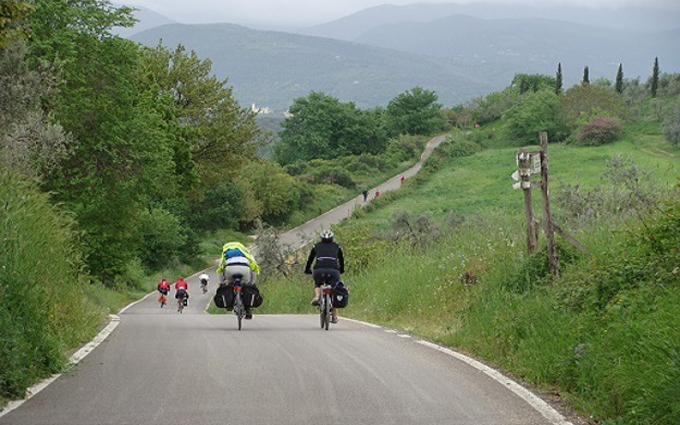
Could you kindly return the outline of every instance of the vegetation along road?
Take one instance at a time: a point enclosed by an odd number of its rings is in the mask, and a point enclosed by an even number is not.
[[[327,333],[319,330],[317,317],[308,315],[257,315],[238,332],[234,316],[204,314],[213,293],[201,294],[197,277],[189,278],[190,304],[181,316],[173,307],[159,308],[154,296],[150,296],[120,313],[120,323],[111,336],[70,372],[63,375],[44,390],[0,419],[0,424],[201,424],[224,423],[256,424],[269,423],[286,424],[331,423],[374,424],[390,423],[465,424],[536,424],[567,423],[554,411],[530,394],[528,403],[522,388],[513,390],[509,380],[499,381],[464,362],[415,338],[379,327],[343,319]],[[358,198],[286,234],[285,241],[296,241],[298,247],[318,229],[341,219],[362,200]],[[399,187],[400,175],[372,190],[388,191]],[[444,138],[438,136],[428,143],[426,155]],[[420,163],[402,174],[407,178],[417,173]],[[210,271],[212,282],[218,281],[213,267]]]

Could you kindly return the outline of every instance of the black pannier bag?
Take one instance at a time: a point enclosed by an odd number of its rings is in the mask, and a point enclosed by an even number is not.
[[[259,290],[256,286],[252,285],[244,285],[242,288],[243,294],[243,298],[245,306],[255,308],[259,307],[262,303],[263,299],[259,292]]]
[[[218,308],[225,308],[229,310],[233,308],[234,302],[234,295],[233,286],[229,285],[223,285],[218,288],[213,300],[215,304]]]
[[[333,290],[332,303],[334,308],[344,308],[347,306],[349,297],[349,292],[346,286],[342,282],[338,282],[335,286]]]

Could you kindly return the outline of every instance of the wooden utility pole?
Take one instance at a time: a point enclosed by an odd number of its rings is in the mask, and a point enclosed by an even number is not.
[[[527,231],[527,244],[529,254],[533,254],[536,250],[537,246],[537,235],[535,229],[535,222],[533,216],[531,190],[530,172],[531,170],[531,156],[525,149],[521,149],[517,156],[518,160],[518,171],[520,179],[520,186],[523,190],[524,194],[524,200]]]
[[[556,253],[554,235],[554,230],[551,218],[550,210],[549,189],[548,187],[549,183],[548,145],[548,137],[546,132],[540,132],[540,149],[541,171],[541,185],[543,205],[543,221],[547,244],[548,256],[550,270],[553,275],[558,275],[559,261]]]

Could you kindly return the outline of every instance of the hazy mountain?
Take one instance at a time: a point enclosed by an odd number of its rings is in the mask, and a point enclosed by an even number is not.
[[[565,76],[571,75],[572,83],[581,77],[580,72],[585,65],[589,65],[592,77],[605,76],[613,79],[619,63],[623,63],[626,76],[646,76],[650,75],[654,57],[658,56],[665,71],[680,71],[680,56],[677,52],[680,44],[680,31],[676,30],[653,34],[632,33],[621,30],[600,28],[568,22],[540,19],[482,19],[460,15],[455,15],[427,22],[405,22],[380,26],[366,32],[355,40],[361,43],[443,58],[450,58],[477,68],[502,64],[507,68],[505,79],[517,72],[537,72],[553,74],[559,61],[565,68]]]
[[[384,25],[412,22],[427,22],[453,15],[464,15],[487,19],[520,19],[535,18],[565,21],[606,28],[627,30],[637,32],[656,32],[680,28],[680,7],[666,9],[630,7],[611,9],[570,6],[537,6],[513,4],[496,4],[474,3],[467,4],[443,3],[430,4],[419,3],[399,6],[387,4],[368,8],[334,21],[296,31],[302,34],[327,37],[350,41],[356,41],[369,31]]]
[[[173,24],[147,30],[133,36],[132,40],[154,47],[162,38],[164,45],[173,47],[180,43],[198,53],[200,57],[212,59],[214,73],[221,78],[229,78],[229,83],[234,86],[234,94],[241,104],[247,106],[254,102],[258,107],[266,106],[284,111],[295,98],[306,96],[313,90],[326,93],[345,101],[353,101],[362,107],[386,104],[398,94],[415,86],[437,91],[442,104],[453,105],[473,97],[507,85],[510,81],[505,81],[499,86],[495,86],[486,79],[460,69],[452,61],[434,59],[423,56],[330,39],[279,32],[254,30],[230,24],[190,25]]]
[[[138,21],[134,27],[130,28],[126,28],[118,27],[114,28],[112,32],[122,37],[128,38],[137,33],[148,29],[174,23],[177,22],[160,14],[150,9],[140,6],[129,5],[137,9],[133,14]],[[113,3],[117,7],[123,6],[121,4]]]

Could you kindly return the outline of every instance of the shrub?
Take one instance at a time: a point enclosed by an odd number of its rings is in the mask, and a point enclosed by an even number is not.
[[[588,122],[584,123],[579,130],[576,137],[579,144],[590,146],[597,146],[614,141],[619,135],[621,130],[621,126],[618,120],[603,116],[598,116]]]
[[[58,371],[65,361],[64,351],[91,337],[102,312],[87,304],[83,291],[89,277],[83,272],[84,264],[79,251],[73,221],[56,207],[50,204],[48,195],[39,192],[35,184],[20,178],[15,174],[0,172],[0,220],[3,224],[0,229],[0,348],[0,397],[22,397],[27,387],[37,380]]]
[[[666,140],[670,143],[675,146],[680,146],[680,102],[676,102],[667,108],[665,117],[663,121],[663,133]]]
[[[547,131],[551,140],[559,141],[564,139],[566,133],[566,129],[562,116],[562,108],[559,97],[552,91],[544,90],[545,91],[533,92],[525,95],[524,99],[506,111],[503,117],[507,124],[510,135],[520,140],[524,143],[536,143],[539,133],[543,131]]]
[[[156,208],[142,212],[139,217],[139,229],[141,238],[140,255],[144,264],[152,269],[157,270],[169,265],[177,258],[177,254],[181,246],[185,244],[187,239],[185,229],[182,225],[180,219],[169,212],[161,208]]]
[[[605,87],[585,84],[587,85],[577,85],[567,90],[562,102],[562,111],[567,124],[572,128],[578,125],[578,121],[589,120],[599,115],[604,115],[615,118],[619,120],[625,120],[629,114],[624,100],[612,89]]]

